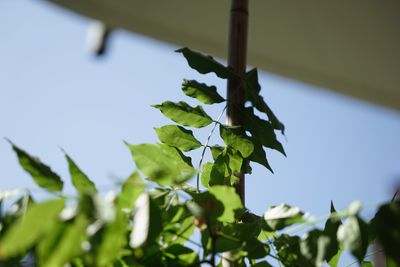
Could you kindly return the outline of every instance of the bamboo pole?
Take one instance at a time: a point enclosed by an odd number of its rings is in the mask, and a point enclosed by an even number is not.
[[[231,4],[229,29],[228,50],[228,67],[232,69],[237,74],[239,78],[229,78],[227,84],[227,99],[228,103],[227,108],[227,114],[226,121],[228,126],[243,125],[243,113],[245,96],[244,77],[246,71],[247,47],[248,12],[248,0],[232,0]],[[244,173],[238,173],[239,181],[235,186],[236,191],[240,197],[243,205],[245,205],[245,177]],[[239,266],[238,262],[234,261],[232,252],[223,253],[222,267],[234,267]]]
[[[239,77],[243,78],[246,70],[247,37],[248,19],[248,0],[232,0],[230,14],[230,24],[228,46],[228,67],[232,69]],[[242,110],[244,108],[245,90],[243,79],[237,78],[229,78],[227,84],[227,98],[228,102],[227,111],[227,124],[231,126],[238,125],[243,125]],[[241,198],[243,205],[245,205],[245,178],[243,173],[238,174],[240,181],[236,186],[236,190]]]

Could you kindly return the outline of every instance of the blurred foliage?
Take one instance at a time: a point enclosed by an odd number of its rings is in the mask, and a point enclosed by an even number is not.
[[[154,106],[175,123],[155,129],[161,143],[149,144],[127,145],[138,169],[124,181],[119,192],[104,197],[98,192],[95,185],[70,157],[66,155],[71,181],[77,192],[76,197],[68,197],[62,194],[63,179],[45,164],[10,142],[22,167],[28,172],[38,186],[54,194],[53,198],[39,203],[25,190],[8,190],[0,193],[0,204],[5,201],[12,202],[0,215],[0,266],[43,266],[47,267],[68,266],[126,267],[131,266],[220,266],[222,261],[234,260],[241,266],[267,267],[278,263],[282,266],[336,266],[343,250],[348,250],[361,266],[374,266],[365,258],[379,252],[366,253],[376,239],[381,243],[389,266],[400,266],[400,203],[394,201],[382,205],[371,222],[364,221],[359,215],[362,206],[356,201],[345,209],[337,212],[331,202],[330,214],[319,220],[307,215],[298,208],[284,204],[268,208],[263,215],[256,215],[244,207],[233,186],[238,180],[237,174],[241,172],[251,173],[251,164],[258,163],[272,171],[266,156],[266,149],[273,149],[285,155],[282,144],[278,141],[276,131],[284,135],[284,127],[260,95],[257,70],[252,68],[242,80],[250,106],[241,109],[244,125],[229,126],[211,118],[201,105],[194,107],[185,102],[166,102]],[[191,67],[203,74],[212,73],[223,79],[237,76],[229,69],[208,56],[184,48],[177,51],[183,54]],[[184,94],[206,104],[217,104],[226,105],[226,101],[217,91],[217,87],[192,80],[184,80],[182,87]],[[204,142],[198,141],[192,129],[211,126],[210,137],[218,128],[221,139],[220,144],[209,145],[210,138]],[[190,157],[184,153],[197,149],[202,150],[199,167],[195,168]],[[197,188],[190,186],[186,182],[195,176],[197,180]],[[213,160],[203,164],[204,155],[208,150]],[[222,254],[228,251],[232,257],[228,259]],[[294,234],[299,231],[305,234],[301,237]],[[317,226],[325,222],[323,230]]]

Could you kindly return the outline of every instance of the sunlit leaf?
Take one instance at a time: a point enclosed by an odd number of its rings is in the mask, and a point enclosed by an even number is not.
[[[195,171],[190,162],[190,158],[186,157],[175,148],[164,144],[141,144],[137,145],[127,145],[131,151],[134,161],[139,169],[152,180],[162,185],[170,185],[181,184],[194,175]]]
[[[87,219],[83,216],[78,216],[75,222],[67,226],[62,236],[58,241],[56,247],[51,250],[50,256],[47,261],[43,265],[44,267],[63,266],[73,258],[79,255],[83,251],[82,244],[86,238],[86,234],[85,230],[87,225]]]
[[[214,160],[223,152],[225,148],[223,146],[217,145],[213,145],[215,146],[211,146],[210,148],[212,155],[212,156]]]
[[[254,149],[253,143],[247,138],[237,133],[236,133],[231,129],[225,126],[221,125],[220,126],[220,133],[221,137],[226,145],[231,147],[240,152],[243,157],[246,158],[250,156]]]
[[[214,163],[208,162],[204,164],[202,169],[201,176],[200,175],[201,182],[204,187],[208,187],[211,179],[211,173],[213,165],[213,164]]]
[[[97,266],[107,266],[120,256],[123,249],[127,242],[126,237],[128,221],[126,216],[120,211],[118,211],[115,220],[110,224],[106,226],[102,235],[102,241],[99,245],[97,252],[96,258]]]
[[[195,98],[201,102],[207,104],[211,104],[224,102],[225,100],[223,97],[218,94],[217,89],[215,86],[208,86],[204,83],[200,83],[194,80],[185,80],[182,85],[182,89],[184,93],[188,96]]]
[[[174,125],[167,125],[159,128],[154,128],[157,134],[160,141],[168,145],[176,147],[182,151],[189,151],[201,147],[201,143],[193,136],[193,132],[184,128],[180,126]]]
[[[48,166],[44,164],[37,158],[30,155],[26,152],[10,142],[14,151],[16,152],[20,164],[24,169],[24,170],[30,174],[36,184],[45,189],[51,191],[55,191],[57,192],[62,190],[63,186],[63,182],[58,174],[52,171]]]
[[[199,261],[197,253],[191,249],[180,244],[174,244],[165,249],[164,254],[166,256],[167,260],[167,265],[170,266],[190,266],[194,265],[194,263]]]
[[[243,207],[241,200],[238,194],[236,193],[234,188],[230,186],[216,185],[218,186],[213,186],[209,188],[209,192],[218,200],[223,204],[224,208],[223,213],[217,218],[223,222],[234,222],[238,213],[238,212],[242,211]]]
[[[50,230],[41,238],[40,242],[37,242],[35,249],[37,266],[43,266],[48,259],[52,255],[51,251],[58,245],[59,241],[62,237],[69,223],[59,223],[61,222],[54,224]]]
[[[188,48],[182,48],[175,51],[181,53],[182,53],[188,62],[189,66],[194,69],[203,74],[211,73],[211,72],[215,73],[218,77],[226,79],[230,77],[235,77],[235,74],[228,68],[216,61],[210,56],[206,56],[200,53],[193,51]]]
[[[280,230],[286,227],[295,223],[301,222],[302,220],[303,213],[301,211],[298,207],[292,207],[288,205],[284,204],[282,204],[278,206],[274,206],[268,209],[264,214],[264,218],[268,226],[273,230]]]
[[[212,165],[212,166],[210,174],[209,184],[210,186],[217,185],[223,185],[227,183],[226,179],[225,178],[229,176],[229,175],[227,171],[226,161],[222,154],[215,161]]]
[[[340,245],[339,248],[337,252],[328,262],[329,266],[332,267],[337,267],[338,265],[339,260],[341,255],[343,251],[343,250]]]
[[[161,111],[165,116],[179,124],[190,127],[201,128],[206,126],[212,123],[212,119],[207,115],[201,106],[192,107],[185,102],[180,101],[176,103],[170,101],[166,101],[159,105],[152,105]]]
[[[88,178],[86,174],[81,171],[81,170],[70,157],[66,154],[65,155],[68,162],[70,175],[71,177],[72,183],[78,192],[79,193],[86,193],[95,192],[97,191],[95,186],[93,182]]]
[[[193,233],[195,229],[194,218],[193,216],[188,216],[184,213],[182,214],[186,216],[185,220],[179,219],[181,220],[173,219],[168,221],[168,226],[163,229],[163,234],[162,232],[164,239],[162,240],[166,243],[171,244],[181,244],[181,245],[185,244],[189,240]]]
[[[243,162],[243,158],[240,154],[240,153],[232,149],[229,149],[229,147],[226,151],[225,157],[230,170],[232,173],[233,174],[238,173],[241,171]]]
[[[129,210],[133,208],[136,200],[138,197],[143,191],[145,187],[145,185],[138,173],[139,172],[134,172],[133,174],[128,177],[125,181],[119,194],[117,198],[117,202],[119,207],[125,209],[129,209]]]
[[[14,256],[24,252],[29,248],[51,229],[53,225],[57,222],[60,213],[64,206],[64,200],[52,200],[38,204],[32,204],[24,216],[20,217],[8,230],[0,240],[0,259],[2,259]]]

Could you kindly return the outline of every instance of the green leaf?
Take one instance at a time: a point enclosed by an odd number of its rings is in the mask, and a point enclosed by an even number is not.
[[[326,221],[324,230],[324,234],[329,237],[330,241],[326,252],[326,260],[329,262],[338,252],[339,248],[339,244],[337,241],[337,233],[338,229],[341,224],[341,223],[340,219],[332,215],[336,213],[336,211],[334,207],[333,202],[331,202],[331,206],[330,213],[331,211],[331,217]]]
[[[398,249],[400,246],[400,202],[393,201],[379,207],[378,211],[375,216],[370,225],[372,229],[375,233],[377,238],[383,247],[385,251],[387,257],[390,262],[394,262],[392,266],[400,266],[400,254]],[[394,264],[397,263],[397,265]]]
[[[338,241],[342,243],[344,248],[350,251],[356,258],[360,263],[364,258],[367,250],[368,244],[368,239],[367,226],[365,222],[361,220],[358,216],[350,216],[339,228],[337,233],[337,237]]]
[[[97,191],[95,186],[93,182],[88,178],[86,174],[81,171],[80,169],[70,157],[66,154],[65,155],[68,162],[70,175],[71,177],[72,183],[78,192],[78,193],[82,194],[95,192]]]
[[[245,243],[244,249],[247,253],[247,257],[251,259],[258,259],[263,258],[268,255],[270,251],[269,247],[261,242],[255,238],[249,238]]]
[[[286,156],[286,154],[282,145],[277,139],[274,129],[271,123],[267,121],[263,120],[254,114],[253,108],[245,108],[246,120],[244,120],[244,126],[245,130],[250,132],[252,137],[264,146],[275,150],[280,152]]]
[[[138,173],[139,172],[135,172],[127,178],[124,183],[122,187],[121,191],[118,196],[117,199],[118,206],[123,209],[127,209],[131,210],[134,206],[135,202],[138,197],[143,191],[145,187],[145,185]]]
[[[221,217],[224,212],[224,204],[208,191],[205,191],[200,193],[192,193],[193,202],[187,201],[186,206],[191,213],[196,217],[204,219],[203,217],[207,217],[210,221],[214,223],[220,217]]]
[[[279,259],[284,266],[303,267],[314,267],[314,264],[310,263],[301,253],[299,244],[301,239],[297,236],[290,236],[286,234],[279,235],[279,237],[275,239],[274,244],[275,248],[276,248]]]
[[[167,247],[164,253],[167,259],[167,266],[191,266],[195,264],[195,262],[199,261],[197,253],[191,249],[180,244],[174,244],[168,247]]]
[[[226,150],[225,157],[230,170],[232,174],[235,174],[240,172],[242,168],[243,160],[243,159],[239,152],[238,152],[233,149],[231,149],[227,148]]]
[[[220,236],[216,241],[216,252],[220,253],[228,251],[236,250],[236,249],[240,248],[240,247],[242,243],[241,241],[231,237],[227,238],[229,236]]]
[[[164,242],[170,244],[179,244],[183,245],[184,244],[189,240],[193,233],[195,229],[195,226],[193,222],[194,219],[193,216],[189,216],[185,213],[182,213],[182,217],[186,216],[186,218],[182,220],[173,219],[168,221],[168,226],[163,229],[163,233],[162,234],[164,238],[163,239]],[[179,207],[180,209],[178,210],[184,210]]]
[[[52,250],[58,245],[59,241],[62,237],[69,223],[59,223],[61,222],[54,224],[51,229],[49,229],[48,233],[41,238],[40,242],[38,242],[35,248],[37,266],[43,266],[48,259],[52,254]]]
[[[131,150],[132,156],[138,168],[153,181],[157,182],[161,185],[175,185],[183,183],[194,175],[195,171],[191,164],[190,159],[181,154],[176,148],[163,144],[150,144],[130,145],[128,144],[129,149]]]
[[[273,112],[265,102],[263,98],[259,93],[260,93],[261,88],[258,82],[258,76],[257,69],[255,68],[246,73],[246,77],[245,77],[247,89],[246,91],[246,100],[251,102],[259,111],[265,113],[268,117],[272,124],[273,128],[280,130],[284,134],[285,127],[278,119]]]
[[[252,139],[252,144],[253,142],[254,149],[252,153],[249,157],[248,159],[251,161],[256,162],[262,165],[266,168],[273,173],[273,171],[267,159],[266,154],[261,144],[256,140]]]
[[[223,185],[227,184],[227,182],[225,178],[229,176],[229,173],[228,173],[225,159],[223,155],[220,155],[215,161],[212,166],[211,172],[210,175],[209,184],[210,186],[219,185]]]
[[[193,132],[184,128],[180,126],[174,125],[167,125],[159,128],[154,128],[157,134],[160,141],[168,145],[176,147],[182,151],[189,151],[201,147],[201,143],[193,136]]]
[[[225,126],[221,125],[220,126],[220,134],[222,139],[223,139],[225,144],[240,152],[243,157],[246,158],[250,156],[254,149],[253,143],[247,138],[242,135],[236,133],[231,129]]]
[[[201,182],[204,187],[209,187],[209,183],[211,179],[211,173],[213,165],[213,163],[209,162],[208,162],[204,164],[202,169],[201,176],[200,175]]]
[[[127,217],[119,210],[117,212],[115,220],[110,224],[106,226],[102,235],[102,242],[100,243],[96,253],[96,266],[108,266],[121,255],[122,250],[127,242],[126,237],[128,221]]]
[[[41,187],[49,191],[58,192],[62,190],[63,186],[63,182],[58,174],[52,171],[48,166],[44,164],[37,158],[30,155],[23,150],[19,148],[10,141],[13,149],[16,153],[20,164],[24,169],[27,172],[31,175],[35,183]]]
[[[196,70],[201,74],[205,74],[213,72],[219,77],[225,79],[237,76],[228,68],[214,60],[211,56],[206,56],[200,53],[193,51],[188,48],[182,48],[175,51],[181,53],[182,53],[186,59],[190,67]]]
[[[214,185],[224,185],[225,183],[225,177],[226,167],[224,159],[220,157],[213,163],[207,162],[203,167],[202,173],[201,176],[202,185],[206,187],[208,187]]]
[[[214,160],[223,152],[225,148],[223,146],[217,145],[215,145],[210,148],[212,155],[212,156]]]
[[[183,92],[188,96],[196,99],[203,103],[208,104],[220,103],[225,101],[225,99],[217,93],[217,88],[214,86],[208,86],[204,83],[200,83],[194,80],[184,80],[182,87]]]
[[[243,210],[243,206],[240,198],[235,191],[235,190],[232,186],[216,185],[218,186],[213,186],[209,188],[209,192],[219,201],[223,204],[224,208],[223,213],[217,219],[223,222],[234,222],[236,218],[237,214]]]
[[[32,204],[24,216],[19,218],[16,222],[11,225],[0,241],[0,259],[4,259],[15,256],[24,252],[32,246],[50,230],[51,230],[53,225],[57,222],[59,215],[64,206],[64,200],[52,200],[38,204]]]
[[[264,219],[269,227],[273,230],[280,230],[286,227],[295,223],[301,222],[302,220],[303,213],[301,211],[298,207],[292,207],[288,205],[284,204],[282,204],[278,206],[274,206],[268,209],[264,214]]]
[[[337,267],[340,257],[343,251],[343,250],[340,245],[338,251],[328,262],[329,266],[332,267]]]
[[[179,124],[190,127],[201,128],[206,126],[212,123],[212,119],[205,112],[201,106],[192,107],[185,102],[179,101],[181,102],[175,103],[170,101],[166,101],[159,105],[152,105],[161,111],[165,116]]]
[[[50,256],[46,262],[42,265],[45,267],[62,266],[77,256],[82,252],[82,244],[86,238],[86,229],[88,222],[85,216],[78,216],[74,223],[67,226],[62,236],[58,242],[56,247],[51,250]]]
[[[326,257],[326,253],[328,245],[330,241],[329,237],[325,235],[320,229],[314,229],[309,232],[301,239],[300,244],[300,250],[302,254],[306,259],[314,264],[314,265],[319,267],[322,266],[324,261]]]

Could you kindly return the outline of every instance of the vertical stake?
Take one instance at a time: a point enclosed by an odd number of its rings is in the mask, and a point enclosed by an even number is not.
[[[248,19],[248,0],[232,0],[231,5],[230,16],[228,48],[228,67],[239,76],[228,79],[227,86],[227,99],[228,103],[227,110],[227,125],[232,126],[239,125],[243,125],[243,114],[245,94],[244,77],[246,70],[247,37]],[[242,201],[243,205],[245,205],[245,177],[243,173],[239,173],[238,176],[240,180],[236,185],[236,190]]]
[[[232,0],[231,2],[228,45],[228,66],[238,77],[229,78],[227,84],[227,113],[226,122],[228,126],[243,125],[243,114],[245,95],[244,77],[246,70],[247,37],[248,21],[248,0]],[[244,173],[238,173],[239,182],[235,186],[236,191],[240,197],[244,207],[245,204],[245,177]],[[234,267],[239,266],[239,263],[233,260],[233,252],[223,252],[222,267]]]

